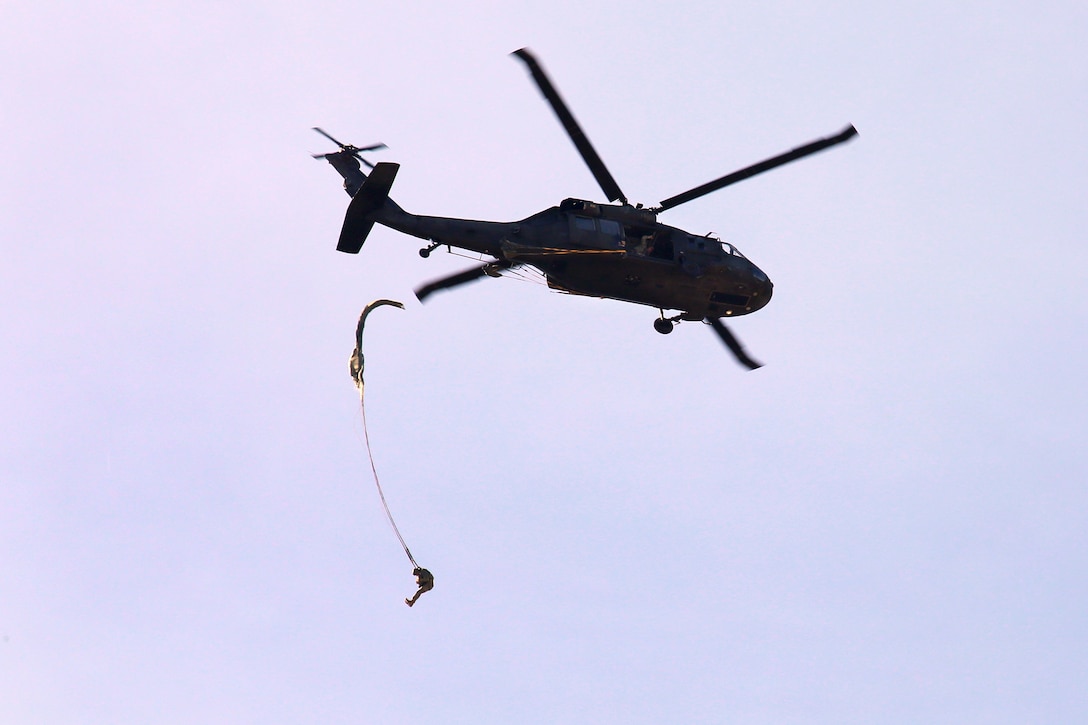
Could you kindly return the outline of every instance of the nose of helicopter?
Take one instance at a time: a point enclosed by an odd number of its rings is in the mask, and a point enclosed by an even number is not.
[[[751,303],[754,311],[760,309],[768,304],[772,296],[774,286],[767,275],[759,268],[753,264],[751,272],[755,282],[754,286],[756,294],[754,294]]]

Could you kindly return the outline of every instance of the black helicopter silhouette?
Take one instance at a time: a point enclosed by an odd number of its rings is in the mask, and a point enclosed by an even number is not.
[[[344,187],[351,198],[337,247],[338,251],[357,254],[375,223],[429,241],[419,252],[424,258],[440,246],[455,247],[491,257],[490,262],[421,286],[415,294],[422,301],[434,293],[523,265],[538,268],[551,288],[568,293],[620,300],[659,308],[660,316],[653,325],[662,335],[670,332],[678,321],[707,321],[740,362],[752,370],[761,366],[749,356],[721,319],[755,312],[768,304],[774,287],[766,274],[731,245],[710,234],[700,236],[657,222],[657,214],[745,179],[844,142],[858,135],[852,124],[836,135],[811,142],[666,199],[650,209],[630,204],[534,56],[524,47],[511,54],[523,61],[603,191],[611,205],[573,198],[517,222],[493,222],[417,215],[406,212],[387,196],[400,166],[394,163],[369,164],[360,153],[385,148],[384,143],[363,147],[342,144],[320,128],[314,129],[341,147],[339,151],[314,156],[328,161],[344,177]],[[369,168],[369,174],[362,173],[360,162]],[[666,316],[666,309],[679,314]]]

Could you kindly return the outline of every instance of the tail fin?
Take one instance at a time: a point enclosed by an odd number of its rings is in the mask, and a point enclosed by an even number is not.
[[[349,204],[337,247],[338,251],[357,255],[375,222],[369,216],[382,207],[388,198],[388,194],[399,168],[399,163],[380,163],[375,166]]]
[[[366,175],[362,172],[360,163],[361,159],[349,152],[342,151],[322,155],[318,157],[327,160],[344,179],[344,189],[350,197],[354,197],[365,181]]]

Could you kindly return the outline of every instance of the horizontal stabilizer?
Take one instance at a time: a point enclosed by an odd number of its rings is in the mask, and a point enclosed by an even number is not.
[[[399,169],[399,163],[378,163],[371,172],[362,187],[353,198],[348,207],[337,248],[338,251],[354,254],[359,252],[374,223],[369,216],[383,206]]]

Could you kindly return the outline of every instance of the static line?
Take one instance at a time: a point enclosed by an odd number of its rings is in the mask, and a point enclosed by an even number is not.
[[[395,522],[380,483],[375,464],[368,435],[363,389],[360,384],[360,407],[362,416],[364,439],[373,476],[387,519],[407,556],[415,569],[420,567],[411,553]]]
[[[404,309],[403,304],[397,301],[385,299],[379,299],[366,306],[359,317],[356,330],[356,344],[349,361],[349,371],[359,393],[365,443],[373,476],[386,516],[401,545],[414,568],[419,568],[404,540],[398,528],[392,515],[378,477],[369,439],[365,409],[365,391],[364,376],[365,360],[362,350],[362,340],[366,317],[377,307],[386,305]]]

